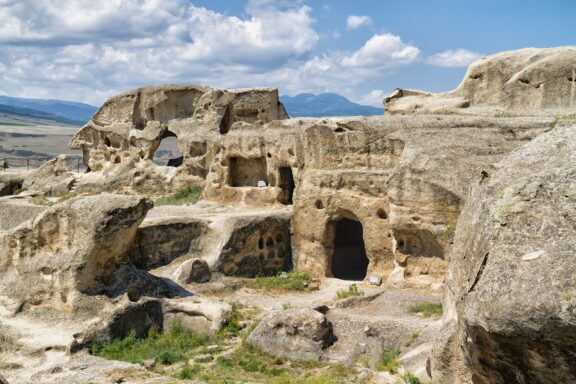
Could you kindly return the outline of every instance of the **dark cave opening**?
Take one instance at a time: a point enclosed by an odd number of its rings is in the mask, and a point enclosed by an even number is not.
[[[366,277],[369,261],[367,257],[363,237],[363,228],[361,223],[355,220],[344,218],[332,223],[334,226],[334,251],[332,257],[331,270],[334,277],[345,280],[362,280]]]

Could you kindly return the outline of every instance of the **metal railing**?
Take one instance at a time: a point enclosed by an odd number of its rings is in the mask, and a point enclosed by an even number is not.
[[[12,169],[24,169],[29,170],[38,168],[47,161],[55,158],[57,156],[49,156],[45,157],[17,158],[0,157],[0,172],[6,171]],[[76,172],[84,171],[86,168],[82,161],[82,157],[78,156],[67,156],[66,161],[71,169],[78,171]]]

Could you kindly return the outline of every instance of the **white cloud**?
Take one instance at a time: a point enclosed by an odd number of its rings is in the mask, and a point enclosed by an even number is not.
[[[147,83],[171,82],[213,82],[221,74],[233,74],[237,82],[246,73],[248,79],[255,73],[265,73],[305,58],[315,46],[319,38],[310,15],[311,9],[297,0],[249,0],[243,17],[229,16],[201,7],[196,7],[187,0],[0,0],[0,43],[2,47],[0,58],[0,93],[26,97],[57,97],[99,103],[110,94]]]
[[[356,100],[355,101],[360,104],[364,105],[368,105],[378,107],[382,107],[383,105],[383,101],[386,95],[386,93],[382,90],[372,90],[372,91],[362,96]]]
[[[288,94],[303,92],[337,92],[358,100],[356,89],[374,81],[388,72],[418,60],[420,51],[417,47],[392,34],[374,35],[356,50],[320,52],[314,51],[320,37],[316,31],[310,9],[300,0],[249,0],[242,16],[228,15],[194,5],[186,0],[0,0],[0,94],[25,97],[67,99],[99,104],[115,93],[147,84],[168,82],[205,84],[217,87],[273,86]],[[377,93],[360,97],[364,104],[382,105]]]
[[[443,52],[435,54],[427,58],[426,62],[433,65],[444,67],[466,67],[474,61],[482,57],[482,54],[464,49],[456,49],[454,50],[447,50]]]
[[[371,25],[372,23],[372,19],[368,16],[363,16],[349,15],[346,22],[347,29],[351,30],[354,29],[358,28],[364,25]]]
[[[415,61],[419,57],[420,50],[416,47],[412,45],[404,43],[399,36],[388,34],[381,35],[377,34],[371,38],[358,50],[352,54],[342,59],[342,65],[348,67],[392,67],[398,65],[408,64]]]

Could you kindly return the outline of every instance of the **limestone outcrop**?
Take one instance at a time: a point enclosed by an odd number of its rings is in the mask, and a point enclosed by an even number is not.
[[[91,120],[76,134],[71,143],[71,148],[82,149],[85,165],[92,171],[101,171],[105,176],[105,183],[109,187],[127,183],[142,190],[168,191],[193,182],[201,183],[209,169],[209,162],[214,155],[212,143],[227,133],[248,125],[260,125],[275,120],[287,118],[287,114],[279,101],[277,89],[219,90],[207,87],[190,85],[162,85],[142,88],[126,92],[110,99],[98,110]],[[178,169],[157,169],[151,161],[163,138],[176,135],[183,158]]]
[[[126,261],[125,254],[133,239],[138,226],[151,206],[151,202],[143,197],[102,194],[103,195],[72,199],[49,208],[32,221],[27,222],[7,232],[0,239],[1,269],[0,282],[2,296],[10,310],[15,312],[30,308],[49,307],[62,310],[75,307],[82,293],[107,293],[119,278],[115,275],[122,263]]]
[[[384,101],[386,114],[456,114],[498,116],[517,116],[542,115],[561,116],[576,114],[576,46],[541,49],[530,48],[500,53],[483,58],[471,64],[461,84],[453,91],[437,94],[414,90],[397,89]]]
[[[243,228],[239,219],[230,233],[231,241],[218,257],[209,254],[207,261],[210,267],[231,275],[251,276],[275,273],[293,266],[318,276],[333,276],[361,280],[372,273],[398,285],[437,286],[443,279],[454,230],[470,181],[515,148],[548,129],[554,118],[488,118],[465,116],[389,116],[364,118],[284,119],[275,89],[222,93],[223,100],[234,93],[233,103],[253,102],[267,117],[235,121],[228,130],[220,132],[215,104],[202,104],[200,93],[214,95],[214,91],[187,86],[154,86],[133,91],[111,98],[73,140],[72,146],[81,146],[91,171],[79,177],[77,188],[151,192],[168,191],[191,185],[203,186],[203,199],[226,205],[279,208],[285,206],[293,210],[292,220],[261,230],[267,219]],[[137,265],[158,267],[181,257],[191,258],[201,252],[203,239],[210,237],[205,223],[190,215],[170,223],[166,219],[156,224],[145,222],[139,231],[131,259]],[[150,158],[162,138],[171,132],[175,133],[185,160],[176,168],[155,165]],[[122,158],[119,162],[109,157],[99,157],[102,151],[114,152]],[[190,117],[183,105],[196,99]],[[253,232],[275,232],[261,239]],[[198,160],[203,165],[199,168],[190,164]],[[285,228],[290,225],[294,229],[290,236]],[[348,237],[338,236],[339,232],[350,233]],[[167,231],[157,231],[162,225]],[[293,247],[289,249],[288,236]]]
[[[458,224],[448,278],[447,304],[450,308],[447,328],[452,330],[452,336],[438,344],[433,376],[434,382],[445,383],[469,380],[474,383],[525,383],[576,382],[576,279],[576,183],[576,140],[574,136],[574,126],[559,126],[518,149],[495,165],[495,170],[479,183],[474,183]],[[459,378],[454,367],[457,361],[465,363]],[[445,361],[447,355],[454,361]]]

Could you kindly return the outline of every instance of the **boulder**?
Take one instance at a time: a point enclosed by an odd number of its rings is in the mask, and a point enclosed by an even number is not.
[[[208,282],[211,278],[211,272],[207,262],[205,260],[198,258],[193,258],[182,263],[178,280],[185,283],[203,283]]]
[[[516,116],[543,115],[560,116],[573,114],[576,107],[576,46],[540,49],[529,48],[499,53],[478,60],[471,64],[461,84],[453,91],[437,94],[414,90],[398,89],[384,100],[386,114],[461,114],[498,116]]]
[[[64,195],[70,191],[76,180],[72,171],[67,161],[66,155],[60,155],[52,159],[47,161],[36,170],[31,172],[23,181],[22,188],[32,192],[36,192],[52,196]]]
[[[479,383],[525,383],[576,382],[576,139],[573,126],[558,126],[515,151],[498,163],[495,171],[473,186],[459,221],[447,280],[448,290],[445,301],[447,314],[446,335],[438,341],[432,366],[434,383],[468,382]]]
[[[327,321],[325,315],[312,309],[293,309],[272,313],[264,318],[246,339],[249,344],[275,356],[279,356],[297,360],[319,360],[323,357],[324,349],[330,346],[335,340],[331,323]]]
[[[138,226],[153,203],[149,199],[139,196],[103,194],[94,196],[75,198],[53,206],[47,209],[35,218],[3,233],[0,237],[0,294],[12,312],[42,306],[66,311],[75,306],[75,302],[83,294],[93,294],[106,292],[116,294],[126,288],[130,281],[140,279],[139,273],[127,265],[127,251],[133,240]],[[148,284],[143,290],[152,287]],[[117,274],[124,274],[123,279]]]

